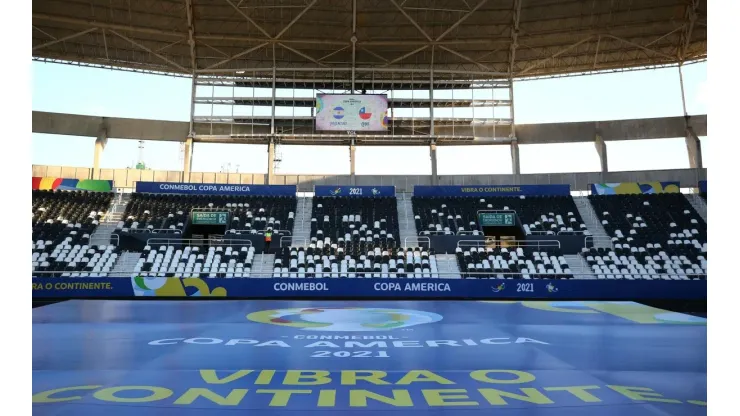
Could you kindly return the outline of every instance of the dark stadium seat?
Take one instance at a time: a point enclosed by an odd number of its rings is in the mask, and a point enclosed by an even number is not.
[[[32,194],[32,267],[35,272],[54,271],[63,272],[70,276],[107,275],[111,270],[118,253],[115,247],[106,245],[98,247],[90,247],[90,237],[109,208],[113,197],[112,193],[99,192],[34,190]]]
[[[326,244],[330,245],[336,243],[346,250],[355,252],[372,250],[377,247],[383,250],[393,249],[398,246],[397,239],[399,235],[397,204],[395,197],[350,198],[332,197],[314,197],[313,202],[310,235],[312,244],[316,244],[320,249]]]
[[[412,199],[414,218],[419,235],[434,235],[439,234],[454,235],[460,233],[479,235],[477,212],[481,210],[513,210],[517,212],[526,234],[543,234],[556,235],[579,234],[588,235],[589,233],[571,196],[558,196],[474,197],[422,197],[414,196]]]
[[[336,244],[328,245],[318,248],[315,243],[306,248],[284,247],[276,257],[273,270],[273,277],[294,278],[439,278],[436,257],[433,250],[417,248],[381,250],[378,246],[365,252],[355,252],[347,250]]]
[[[560,249],[556,247],[538,247],[534,246],[510,248],[503,247],[489,248],[481,247],[457,248],[455,253],[460,271],[463,278],[528,279],[533,278],[562,279],[574,277]]]
[[[232,213],[231,221],[225,234],[256,234],[268,229],[293,231],[297,199],[293,197],[275,196],[228,196],[139,194],[135,193],[131,198],[116,229],[122,232],[131,232],[152,231],[177,234],[182,233],[191,210],[195,208],[221,208]]]
[[[707,254],[707,237],[706,224],[683,194],[600,195],[591,195],[589,199],[606,232],[612,237],[613,249],[586,248],[582,253],[597,278],[616,279],[660,279],[671,280],[702,279],[706,277]]]

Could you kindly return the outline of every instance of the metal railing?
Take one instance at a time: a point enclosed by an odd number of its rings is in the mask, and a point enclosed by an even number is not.
[[[245,246],[250,247],[254,244],[249,240],[243,239],[205,238],[195,239],[178,239],[156,238],[151,238],[147,240],[146,245],[151,246],[187,246],[185,245],[194,246],[200,246],[206,244],[211,246],[215,245],[232,246]]]
[[[590,242],[592,243],[592,247],[596,247],[596,243],[598,242],[603,243],[607,243],[609,247],[609,248],[613,249],[614,247],[612,240],[612,237],[606,236],[599,236],[589,235],[584,238],[584,247],[588,247],[588,243]]]
[[[117,247],[120,245],[120,237],[115,234],[111,234],[108,238],[102,237],[90,238],[88,245],[90,246],[113,245]],[[102,241],[99,243],[93,243],[96,241]],[[111,240],[115,240],[115,243],[112,241]]]
[[[280,247],[283,247],[283,240],[289,240],[290,242],[289,246],[298,246],[295,242],[296,240],[300,242],[301,240],[303,243],[303,247],[307,247],[308,245],[308,239],[304,237],[290,237],[286,236],[280,238]]]
[[[530,279],[535,279],[559,281],[564,279],[552,279],[553,275],[558,276],[562,275],[571,276],[577,280],[594,280],[594,276],[598,280],[631,280],[624,277],[626,276],[632,277],[632,280],[644,280],[648,277],[652,280],[681,280],[695,278],[706,279],[707,273],[666,274],[662,273],[610,273],[606,274],[586,273],[518,273],[508,272],[504,273],[488,272],[441,272],[423,271],[421,272],[402,272],[406,275],[429,275],[444,279],[486,278],[495,279],[521,279],[528,275]],[[64,273],[91,273],[87,272],[71,271],[33,271],[33,277],[56,277]],[[345,278],[349,274],[357,274],[361,272],[320,272],[324,278]],[[145,272],[138,273],[124,272],[108,272],[108,277],[130,277],[147,274],[162,274]],[[273,277],[273,270],[265,271],[262,267],[258,272],[250,271],[250,278],[257,277]],[[375,274],[388,275],[388,278],[396,278],[399,273],[390,271],[386,272],[365,271],[364,274]],[[193,274],[183,274],[182,278],[201,278],[209,273]],[[168,277],[175,278],[171,273],[164,273]],[[286,272],[291,275],[296,275],[300,272]],[[612,279],[606,277],[598,279],[598,276],[612,276]],[[415,277],[404,277],[409,280]],[[382,277],[372,277],[375,278],[386,279]],[[87,277],[79,277],[83,279]]]
[[[418,243],[416,245],[411,247],[417,247],[421,245],[421,244],[425,244],[429,245],[431,244],[431,240],[427,237],[419,236],[415,237],[405,237],[404,239],[404,243],[403,248],[407,248],[410,247],[408,243],[410,241],[408,240],[415,241]]]
[[[502,248],[536,247],[537,249],[543,248],[561,248],[560,242],[556,240],[505,240],[500,243],[504,243],[507,246]],[[484,247],[491,243],[485,240],[484,240],[459,240],[456,246],[460,248],[469,247]]]

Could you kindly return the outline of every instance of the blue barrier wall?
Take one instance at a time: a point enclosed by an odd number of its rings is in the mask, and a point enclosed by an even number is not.
[[[295,196],[298,188],[294,185],[254,185],[220,184],[185,183],[169,182],[136,182],[136,192],[147,193],[186,194],[215,195],[251,195],[286,196]]]
[[[680,281],[648,280],[531,280],[465,279],[235,279],[217,278],[207,279],[193,278],[137,278],[33,278],[33,298],[190,297],[261,298],[381,298],[393,299],[416,298],[515,299],[529,298],[540,299],[622,300],[659,299],[706,299],[706,280]]]
[[[349,197],[376,197],[395,196],[395,186],[324,186],[318,185],[314,187],[315,196],[326,196]]]
[[[434,196],[443,197],[466,196],[519,196],[523,195],[527,196],[566,196],[570,195],[570,185],[564,184],[556,185],[497,185],[475,186],[424,186],[420,185],[414,186],[414,196]]]

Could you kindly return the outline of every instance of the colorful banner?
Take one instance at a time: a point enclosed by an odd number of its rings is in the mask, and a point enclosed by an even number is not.
[[[707,181],[705,180],[701,181],[699,181],[698,186],[701,193],[707,193]]]
[[[210,297],[247,298],[365,298],[402,299],[407,298],[462,299],[587,299],[591,300],[694,299],[706,299],[707,288],[706,280],[683,281],[639,280],[632,281],[622,280],[609,281],[595,280],[544,280],[519,281],[492,279],[303,279],[274,278],[270,279],[184,278],[150,277],[120,278],[40,278],[33,278],[33,298],[100,298],[123,297]]]
[[[80,190],[102,192],[111,192],[113,189],[113,180],[67,179],[52,177],[32,177],[32,190]]]
[[[388,106],[387,95],[346,95],[318,94],[316,100],[316,129],[320,131],[386,131],[388,123],[386,114]]]
[[[591,193],[597,195],[611,195],[634,194],[649,194],[672,193],[680,193],[680,182],[634,182],[612,183],[591,184]]]
[[[258,195],[281,196],[295,196],[297,191],[296,185],[253,185],[231,184],[214,184],[192,183],[168,182],[136,182],[136,192],[143,193],[179,194],[220,195]]]
[[[479,185],[457,186],[414,186],[414,196],[509,196],[556,196],[560,195],[565,196],[570,196],[570,185],[564,184],[559,184],[555,185]]]
[[[395,196],[395,186],[315,186],[314,191],[316,196],[356,197],[376,197]]]

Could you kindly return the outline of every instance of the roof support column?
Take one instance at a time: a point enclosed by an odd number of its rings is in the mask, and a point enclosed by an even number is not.
[[[350,169],[351,181],[352,185],[356,185],[356,173],[355,169],[356,151],[356,147],[354,139],[353,139],[349,147],[350,163]]]
[[[437,158],[437,146],[433,141],[430,145],[430,155],[431,165],[432,185],[434,186],[438,185],[438,181]]]
[[[599,129],[596,130],[594,143],[596,150],[600,160],[601,181],[604,182],[606,175],[608,171],[608,166],[607,147]]]
[[[687,116],[686,119],[686,137],[685,137],[688,155],[689,160],[690,168],[695,169],[703,169],[703,164],[701,148],[701,143],[698,137],[690,124],[690,117]]]
[[[104,128],[100,128],[95,143],[94,157],[93,166],[92,179],[100,179],[100,160],[102,156],[102,153],[107,143],[107,130]]]
[[[510,145],[512,164],[512,172],[515,178],[515,184],[519,184],[520,180],[520,158],[519,151],[518,142],[515,136],[513,136]]]
[[[268,150],[268,171],[266,180],[266,184],[273,184],[274,180],[274,161],[275,147],[274,140],[272,137],[269,139]]]
[[[193,141],[193,137],[188,137],[185,142],[184,151],[183,179],[183,182],[190,182],[190,176],[192,165]]]
[[[435,133],[434,112],[434,45],[432,45],[431,50],[430,76],[429,91],[429,97],[430,119],[430,136],[434,137]]]
[[[685,138],[690,168],[695,169],[701,169],[703,165],[701,150],[701,143],[691,125],[690,118],[687,111],[682,71],[682,66],[680,63],[678,67],[680,85],[686,132],[685,133]]]

